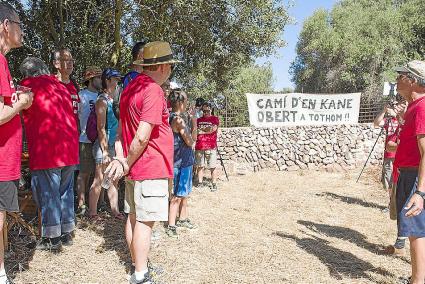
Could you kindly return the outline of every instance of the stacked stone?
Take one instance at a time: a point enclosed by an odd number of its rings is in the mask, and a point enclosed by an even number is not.
[[[350,169],[363,164],[372,148],[380,132],[380,128],[375,130],[371,124],[359,124],[357,125],[319,126],[306,126],[271,128],[222,128],[219,137],[219,149],[225,164],[234,164],[250,171],[256,171],[267,168],[273,168],[277,170],[284,170],[293,171],[301,169],[338,168]],[[368,162],[374,165],[379,164],[383,158],[384,136],[382,134]]]

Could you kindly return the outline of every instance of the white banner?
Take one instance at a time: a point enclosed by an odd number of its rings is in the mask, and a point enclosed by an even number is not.
[[[308,125],[352,124],[358,123],[361,93],[322,95],[324,94],[318,94],[289,93],[291,94],[246,94],[248,103],[250,121],[251,125],[258,127],[285,126]]]

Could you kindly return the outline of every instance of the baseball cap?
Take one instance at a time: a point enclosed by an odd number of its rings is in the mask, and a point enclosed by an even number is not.
[[[407,63],[407,64],[403,66],[395,67],[393,70],[399,73],[410,73],[417,77],[418,77],[423,80],[425,80],[425,62],[423,61],[418,60],[414,60]]]
[[[115,69],[111,68],[106,68],[102,73],[102,77],[105,77],[107,79],[114,78],[112,77],[121,78],[123,77],[119,71]]]

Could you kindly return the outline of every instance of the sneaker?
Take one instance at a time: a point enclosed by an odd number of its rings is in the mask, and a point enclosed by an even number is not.
[[[41,250],[49,251],[54,252],[60,252],[62,249],[61,237],[58,237],[54,238],[42,238],[36,246],[36,249]]]
[[[141,280],[136,280],[135,273],[132,274],[129,280],[129,283],[132,284],[155,284],[155,283],[150,276],[148,271],[148,273],[145,273],[144,278]]]
[[[160,232],[156,230],[152,230],[151,239],[152,242],[157,241],[161,239],[161,234]]]
[[[69,246],[73,245],[73,239],[71,233],[66,233],[64,234],[63,234],[60,238],[62,245],[67,246]]]
[[[189,219],[185,219],[183,220],[179,220],[176,222],[176,226],[179,227],[181,227],[189,229],[195,229],[197,226],[192,223],[191,222]]]
[[[165,231],[168,236],[174,238],[178,239],[177,227],[176,226],[172,226],[168,225]]]
[[[216,183],[212,183],[210,187],[211,192],[213,192],[217,191],[218,187],[217,189],[217,184]]]
[[[78,207],[76,211],[76,213],[75,211],[77,217],[81,217],[85,215],[87,210],[87,206],[86,205],[82,205]]]

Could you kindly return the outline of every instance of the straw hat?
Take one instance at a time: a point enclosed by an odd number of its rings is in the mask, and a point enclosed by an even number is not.
[[[102,71],[99,67],[95,66],[90,66],[86,68],[84,75],[84,83],[92,78],[96,77],[101,76],[102,72]]]
[[[168,42],[154,41],[156,42],[151,42],[145,45],[143,51],[143,59],[134,61],[133,64],[138,65],[144,66],[148,66],[164,64],[173,64],[182,62],[174,59],[171,48]]]

